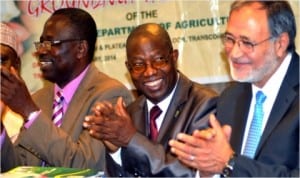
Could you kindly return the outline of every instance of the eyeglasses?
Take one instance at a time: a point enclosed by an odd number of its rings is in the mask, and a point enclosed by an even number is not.
[[[166,56],[162,56],[155,58],[152,60],[151,60],[150,64],[147,64],[143,62],[134,62],[132,63],[128,62],[126,63],[129,69],[135,73],[139,74],[145,72],[147,65],[151,65],[153,68],[158,69],[165,67],[168,63],[169,59],[168,58],[172,52],[172,51]]]
[[[270,37],[266,39],[256,43],[243,39],[235,39],[231,36],[226,34],[223,34],[221,37],[223,45],[224,45],[225,49],[229,49],[229,50],[233,48],[236,42],[241,50],[242,51],[246,53],[250,53],[254,51],[254,47],[263,43],[274,38],[273,36]]]
[[[55,40],[51,41],[47,40],[42,42],[34,42],[34,43],[36,50],[40,50],[41,48],[45,48],[47,50],[51,50],[52,47],[56,45],[59,45],[66,42],[79,41],[81,41],[81,39],[67,39],[63,40]]]

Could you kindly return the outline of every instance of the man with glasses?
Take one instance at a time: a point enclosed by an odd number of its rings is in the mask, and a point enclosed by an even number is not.
[[[190,177],[195,175],[195,170],[181,164],[177,158],[171,153],[168,145],[168,141],[176,136],[178,132],[192,133],[192,130],[206,128],[208,125],[208,116],[215,111],[216,97],[216,93],[212,90],[190,80],[183,74],[177,70],[178,50],[174,49],[167,31],[157,24],[151,23],[147,23],[136,27],[127,38],[126,45],[127,60],[126,65],[132,80],[137,90],[141,95],[131,104],[125,109],[121,97],[115,106],[107,102],[100,103],[95,106],[95,114],[87,117],[84,126],[89,128],[91,135],[102,140],[107,140],[116,147],[107,146],[111,151],[115,151],[115,147],[120,148],[116,153],[107,156],[107,168],[109,176],[130,176],[143,177],[186,176]],[[120,152],[121,160],[117,157]]]
[[[1,72],[1,99],[14,111],[23,116],[25,122],[24,127],[16,141],[15,146],[21,160],[21,165],[34,166],[48,166],[82,168],[88,168],[103,171],[105,166],[105,147],[101,141],[90,136],[87,130],[82,127],[85,116],[91,113],[93,104],[105,100],[115,103],[118,97],[123,97],[126,104],[130,103],[132,99],[131,94],[127,88],[119,82],[100,72],[93,63],[93,59],[97,34],[97,30],[95,22],[91,15],[82,9],[72,8],[67,8],[55,11],[46,22],[42,33],[40,37],[40,41],[35,43],[36,50],[35,55],[38,60],[43,79],[50,81],[43,88],[35,93],[31,97],[27,89],[23,80],[13,75],[9,71]]]
[[[210,121],[211,128],[194,132],[192,136],[180,133],[177,137],[178,141],[174,140],[170,142],[172,152],[177,155],[182,162],[200,171],[200,176],[219,174],[223,176],[246,177],[299,177],[299,56],[295,51],[296,22],[293,12],[288,2],[284,1],[237,1],[232,4],[226,32],[222,38],[225,50],[230,66],[232,79],[239,81],[227,89],[221,94],[217,107],[217,117],[211,116]]]

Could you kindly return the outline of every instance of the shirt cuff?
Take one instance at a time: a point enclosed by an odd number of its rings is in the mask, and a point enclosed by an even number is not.
[[[41,110],[37,111],[31,112],[27,119],[26,124],[25,122],[24,126],[27,130],[37,118],[40,114],[41,112]]]
[[[115,162],[121,166],[122,166],[121,153],[121,148],[119,148],[116,152],[112,153],[110,153],[110,155]]]
[[[3,145],[6,133],[4,126],[2,130],[1,131],[0,142],[1,146],[0,144],[1,147],[0,148],[2,148],[2,144]]]
[[[196,173],[195,178],[201,178],[201,175],[199,170],[197,170]],[[214,178],[220,178],[221,177],[220,174],[215,174],[211,177]]]

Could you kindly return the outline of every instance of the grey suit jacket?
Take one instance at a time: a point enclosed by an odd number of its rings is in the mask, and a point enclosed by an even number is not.
[[[167,142],[171,139],[174,139],[179,132],[189,133],[190,134],[196,129],[206,128],[208,125],[208,118],[209,114],[215,111],[217,94],[212,90],[201,85],[191,81],[181,73],[180,75],[179,82],[159,132],[157,143],[150,141],[149,136],[149,127],[147,123],[147,117],[146,98],[143,96],[140,97],[128,107],[128,111],[138,131],[131,140],[129,144],[126,148],[122,148],[122,168],[115,165],[110,157],[107,157],[108,163],[108,174],[111,176],[189,176],[195,176],[195,170],[189,168],[181,164],[171,152]]]
[[[1,148],[1,170],[0,172],[5,172],[17,166],[18,166],[19,162],[20,162],[19,158],[14,149],[12,149],[13,146],[11,141],[6,132],[7,131],[3,131],[5,132],[5,138],[3,144]],[[1,132],[2,134],[2,129]]]
[[[286,75],[283,81],[271,112],[256,153],[254,160],[241,155],[236,158],[235,164],[232,176],[243,177],[291,177],[289,176],[299,177],[299,56],[295,53],[294,53]],[[232,126],[232,135],[230,141],[233,148],[237,153],[241,152],[242,141],[252,95],[251,86],[249,83],[236,83],[231,87],[224,91],[220,97],[217,108],[217,116],[222,124],[228,124]]]
[[[118,97],[122,96],[126,103],[130,103],[132,99],[132,95],[126,87],[116,80],[109,77],[103,73],[99,72],[97,68],[92,64],[83,79],[78,88],[74,94],[66,112],[63,117],[63,121],[60,128],[56,127],[51,121],[52,111],[54,85],[52,84],[36,92],[33,96],[34,100],[41,110],[41,114],[39,116],[28,129],[23,129],[15,144],[21,159],[21,165],[40,166],[43,159],[49,166],[56,166],[80,168],[91,168],[97,170],[104,170],[105,166],[105,148],[101,141],[95,139],[90,136],[87,130],[83,129],[82,125],[85,116],[91,113],[91,110],[96,101],[100,101],[107,100],[115,103]]]

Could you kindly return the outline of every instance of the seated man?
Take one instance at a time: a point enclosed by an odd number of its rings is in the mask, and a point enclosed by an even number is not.
[[[177,70],[177,66],[178,50],[174,49],[167,31],[157,24],[151,23],[147,23],[139,26],[134,29],[129,36],[126,42],[127,59],[126,64],[132,80],[136,88],[142,95],[125,109],[123,100],[119,99],[116,107],[106,101],[95,106],[95,115],[88,116],[84,125],[90,130],[90,134],[98,139],[108,141],[117,147],[121,147],[121,160],[118,166],[108,154],[107,156],[107,165],[108,175],[113,176],[140,176],[144,177],[159,176],[186,176],[191,177],[195,175],[195,170],[180,163],[178,159],[171,153],[168,145],[168,141],[176,136],[180,132],[191,133],[196,129],[207,128],[209,114],[215,111],[217,94],[212,90],[190,80],[183,74]],[[118,152],[113,154],[115,161]]]
[[[218,122],[213,115],[210,121],[212,128],[207,130],[197,131],[191,136],[184,134],[179,134],[176,140],[171,140],[172,152],[176,154],[182,162],[199,170],[201,177],[206,175],[220,174],[224,176],[243,177],[299,177],[299,56],[295,50],[296,22],[292,9],[287,1],[237,1],[232,4],[226,31],[223,37],[223,42],[230,66],[232,78],[238,82],[228,88],[221,94],[217,107]],[[225,126],[220,127],[220,123]]]
[[[15,112],[21,115],[25,122],[24,127],[21,132],[15,143],[14,143],[21,160],[21,165],[34,166],[50,166],[80,168],[88,168],[103,171],[105,166],[105,149],[102,142],[90,136],[87,130],[82,127],[85,116],[90,113],[93,105],[99,101],[107,100],[115,103],[118,97],[121,96],[125,98],[125,103],[129,104],[132,100],[132,96],[128,89],[121,83],[99,71],[93,62],[95,46],[97,38],[97,29],[96,24],[91,15],[82,9],[74,8],[64,8],[56,11],[48,18],[45,24],[39,41],[35,42],[36,52],[41,72],[44,79],[50,82],[31,96],[24,82],[21,78],[14,75],[8,70],[1,70],[1,100]]]

